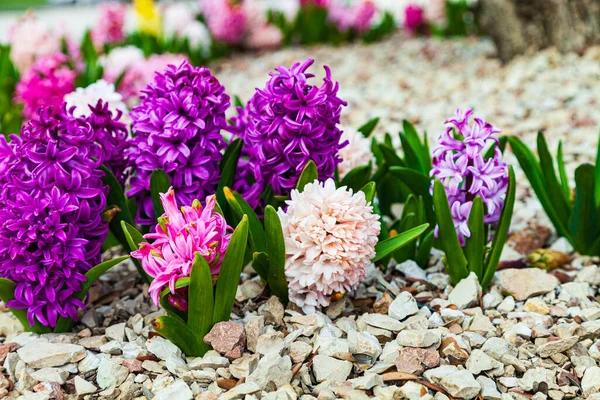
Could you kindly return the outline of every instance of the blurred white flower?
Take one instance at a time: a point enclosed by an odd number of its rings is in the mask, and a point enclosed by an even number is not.
[[[53,32],[43,23],[37,18],[33,12],[28,12],[11,27],[9,35],[9,39],[11,47],[10,52],[10,56],[12,61],[19,71],[24,72],[38,57],[61,51],[61,37]]]
[[[371,141],[356,130],[345,128],[340,139],[340,144],[346,141],[350,142],[346,146],[339,150],[338,154],[343,160],[338,166],[338,172],[341,179],[343,177],[352,169],[359,166],[366,165],[372,161],[372,165],[375,166],[375,159],[371,150]]]
[[[80,87],[70,94],[65,95],[64,100],[67,105],[67,110],[74,106],[73,115],[76,117],[89,116],[91,112],[89,105],[96,106],[100,98],[104,103],[108,103],[108,107],[115,117],[118,111],[122,111],[121,121],[124,122],[124,118],[127,118],[128,109],[123,101],[122,95],[116,92],[114,85],[103,80],[99,80],[85,88]]]
[[[104,69],[104,79],[110,82],[114,82],[120,75],[133,65],[144,60],[145,58],[142,50],[135,46],[129,45],[131,46],[119,47],[115,48],[107,55],[101,57],[99,61]]]
[[[380,225],[378,216],[374,214],[372,206],[367,203],[363,192],[354,193],[345,187],[336,188],[333,180],[329,179],[324,183],[314,182],[306,185],[302,193],[294,189],[291,193],[291,200],[287,201],[287,211],[279,210],[285,240],[286,254],[286,276],[288,281],[290,298],[307,313],[314,312],[316,307],[329,305],[333,294],[353,290],[366,275],[366,270],[375,254],[374,247],[378,240]]]

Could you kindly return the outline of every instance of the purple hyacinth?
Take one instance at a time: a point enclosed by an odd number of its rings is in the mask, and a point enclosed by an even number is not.
[[[38,111],[39,116],[29,122],[21,131],[21,136],[12,135],[10,143],[0,136],[0,210],[0,276],[16,282],[15,299],[8,302],[8,306],[17,309],[27,309],[27,316],[31,325],[37,321],[46,326],[54,327],[59,316],[77,320],[78,309],[85,305],[74,296],[86,279],[84,274],[101,260],[101,246],[108,232],[108,225],[101,215],[105,208],[108,188],[102,183],[103,172],[97,168],[103,161],[102,152],[95,139],[96,133],[90,124],[83,118],[75,118],[64,109],[56,115],[50,107]]]
[[[438,138],[438,144],[433,153],[433,166],[431,175],[441,181],[445,188],[454,222],[461,244],[465,244],[464,237],[470,237],[468,220],[473,201],[476,196],[481,197],[485,207],[484,223],[489,224],[496,223],[500,217],[508,184],[508,164],[502,161],[502,155],[499,146],[494,146],[494,155],[486,160],[483,153],[489,141],[499,142],[495,134],[501,132],[489,123],[479,118],[474,118],[474,124],[469,127],[469,119],[473,112],[469,108],[464,114],[458,109],[455,117],[445,121],[446,128],[443,134]]]
[[[270,186],[275,195],[289,195],[290,190],[294,188],[305,165],[311,160],[316,163],[320,181],[333,177],[336,167],[341,161],[337,151],[347,143],[339,143],[342,132],[338,127],[342,107],[348,104],[337,96],[339,85],[331,80],[330,69],[325,65],[325,77],[321,86],[310,85],[307,80],[315,75],[305,72],[315,60],[309,59],[301,63],[295,63],[290,69],[281,66],[271,73],[264,89],[258,89],[248,103],[244,112],[235,123],[244,126],[243,136],[235,126],[232,132],[243,137],[249,163],[241,168],[234,188],[248,188],[242,194],[251,206],[256,207],[259,202],[259,197],[263,190]]]
[[[224,88],[206,67],[195,67],[184,60],[179,66],[169,65],[163,73],[156,73],[154,79],[142,92],[140,105],[132,109],[133,130],[136,135],[132,140],[126,154],[132,164],[134,175],[131,180],[131,189],[127,195],[136,197],[139,207],[137,221],[143,224],[151,224],[155,218],[150,193],[150,175],[156,169],[162,169],[167,173],[177,196],[177,201],[182,204],[190,204],[195,198],[204,198],[215,191],[220,177],[219,164],[222,157],[221,150],[227,146],[220,132],[226,125],[225,111],[230,107],[230,99]]]

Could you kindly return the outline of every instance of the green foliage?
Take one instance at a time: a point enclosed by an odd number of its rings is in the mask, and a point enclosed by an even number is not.
[[[164,214],[164,209],[160,198],[160,194],[166,194],[171,186],[170,180],[167,174],[163,170],[159,169],[155,169],[151,174],[150,185],[150,190],[156,219]]]
[[[509,167],[509,182],[504,206],[499,220],[493,233],[493,240],[488,247],[490,233],[484,224],[484,207],[480,196],[475,197],[470,214],[468,224],[471,236],[465,239],[465,246],[462,247],[457,235],[445,190],[440,180],[434,181],[434,190],[433,199],[439,231],[439,247],[445,254],[445,260],[446,270],[453,284],[457,284],[460,280],[466,278],[472,271],[476,274],[484,289],[488,286],[498,265],[501,253],[507,238],[514,206],[516,185],[513,168]]]
[[[393,223],[391,227],[395,232],[403,232],[417,227],[427,223],[426,207],[422,196],[417,197],[411,193],[405,202],[401,218]],[[433,229],[428,229],[426,233],[393,254],[394,260],[399,263],[409,260],[414,260],[419,266],[423,268],[427,267],[429,257],[433,244]]]
[[[517,136],[508,138],[511,148],[545,211],[559,235],[566,238],[581,255],[600,255],[600,222],[597,218],[600,214],[600,142],[598,146],[598,152],[595,166],[590,164],[582,164],[575,170],[575,181],[574,198],[567,178],[562,151],[562,143],[559,142],[556,159],[557,165],[556,169],[546,141],[544,135],[540,132],[537,137],[538,158]]]
[[[19,80],[19,74],[12,62],[10,58],[10,45],[0,45],[0,132],[6,135],[15,133],[19,134],[22,123],[22,119],[21,115],[22,105],[13,103],[13,98],[16,85]]]

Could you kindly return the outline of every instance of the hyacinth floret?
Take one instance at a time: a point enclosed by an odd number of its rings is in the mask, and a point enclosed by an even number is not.
[[[160,294],[163,288],[169,287],[172,294],[182,294],[176,288],[175,284],[178,279],[190,276],[196,252],[203,256],[210,267],[212,276],[218,275],[231,235],[231,229],[221,215],[215,211],[216,200],[214,195],[207,196],[204,208],[198,200],[194,200],[191,205],[178,208],[175,192],[171,186],[167,193],[159,195],[165,212],[159,219],[154,232],[143,236],[153,242],[142,242],[138,250],[132,253],[133,257],[140,260],[145,271],[154,279],[149,288],[149,295],[158,307]],[[170,302],[180,308],[186,303],[186,299],[174,295]]]
[[[309,59],[301,63],[296,63],[289,69],[283,66],[270,73],[270,78],[263,89],[258,89],[247,105],[248,120],[244,137],[244,142],[248,152],[249,167],[253,178],[252,191],[242,194],[253,207],[259,203],[259,195],[269,185],[276,195],[287,195],[294,188],[303,169],[311,159],[316,163],[321,182],[333,176],[337,165],[342,161],[338,154],[339,149],[348,144],[340,141],[342,132],[339,128],[341,109],[348,104],[338,97],[339,84],[332,81],[330,69],[325,65],[325,75],[322,86],[311,85],[307,80],[315,75],[306,72],[315,60]]]
[[[230,100],[223,87],[206,67],[194,67],[184,60],[179,66],[169,65],[163,73],[156,73],[153,81],[142,91],[141,104],[133,108],[131,114],[135,135],[126,154],[134,170],[129,196],[135,196],[138,201],[138,223],[151,224],[154,216],[152,201],[150,194],[150,174],[156,169],[161,169],[167,173],[174,188],[179,202],[189,204],[197,197],[203,198],[216,190],[220,176],[219,163],[222,158],[221,151],[227,146],[220,132],[226,127],[225,111],[229,108]]]
[[[485,206],[484,223],[493,224],[498,221],[504,204],[504,198],[508,184],[508,164],[502,161],[502,154],[498,145],[494,145],[494,153],[489,159],[485,159],[484,152],[490,141],[499,144],[498,138],[494,135],[501,131],[480,118],[474,118],[474,124],[469,125],[469,120],[474,111],[468,109],[465,113],[457,109],[455,117],[445,121],[446,129],[439,137],[438,144],[433,153],[433,166],[431,175],[442,182],[445,188],[454,222],[461,244],[465,244],[464,237],[470,237],[470,231],[468,225],[469,214],[475,197],[480,196]]]
[[[101,260],[101,246],[108,232],[108,225],[101,215],[105,208],[108,188],[101,181],[103,174],[98,168],[103,161],[101,150],[95,140],[95,131],[85,119],[72,117],[64,108],[58,114],[50,108],[38,110],[39,117],[30,121],[22,130],[20,137],[13,135],[10,142],[0,137],[0,152],[4,161],[0,165],[0,276],[16,282],[15,298],[7,303],[10,308],[26,309],[29,322],[32,327],[36,321],[46,326],[54,327],[59,316],[77,320],[78,308],[84,308],[84,304],[74,296],[81,288],[81,283],[86,280],[84,274]]]
[[[291,200],[286,201],[287,211],[279,210],[285,240],[286,256],[285,272],[288,282],[290,299],[308,313],[313,312],[317,307],[330,305],[332,295],[353,290],[366,275],[366,268],[371,265],[375,254],[375,248],[381,228],[379,218],[373,211],[373,207],[367,202],[363,192],[353,192],[345,187],[337,188],[332,178],[322,183],[315,181],[306,185],[302,192],[292,189]]]

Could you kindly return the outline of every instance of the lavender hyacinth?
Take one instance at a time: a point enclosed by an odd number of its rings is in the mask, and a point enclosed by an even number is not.
[[[504,203],[504,197],[508,184],[508,165],[501,160],[502,156],[499,146],[494,146],[494,154],[489,159],[485,159],[483,153],[488,141],[499,141],[494,135],[500,131],[487,122],[479,118],[474,118],[474,124],[469,127],[469,119],[473,112],[469,109],[463,113],[458,109],[455,117],[445,121],[446,127],[445,132],[438,138],[438,144],[433,153],[433,166],[431,175],[441,181],[445,188],[454,222],[460,242],[464,246],[465,242],[464,238],[471,235],[468,225],[469,214],[475,197],[480,196],[485,206],[484,222],[489,225],[498,222]]]
[[[32,327],[37,320],[44,326],[54,327],[59,316],[77,320],[77,310],[84,307],[83,303],[74,297],[86,279],[84,273],[101,261],[101,246],[108,232],[108,225],[101,215],[105,208],[108,188],[101,181],[103,174],[98,168],[103,161],[103,153],[96,141],[96,132],[85,118],[75,118],[64,109],[56,115],[51,108],[40,108],[38,117],[32,120],[23,128],[20,136],[12,135],[10,143],[0,136],[0,210],[0,276],[16,282],[15,299],[8,302],[8,306],[17,309],[27,309],[27,317]]]
[[[204,198],[215,191],[219,178],[219,163],[222,157],[221,150],[227,146],[220,132],[226,125],[225,111],[230,107],[230,99],[224,88],[206,67],[194,67],[184,60],[179,66],[169,65],[163,73],[156,73],[154,80],[142,91],[141,104],[132,110],[133,130],[136,135],[132,140],[126,154],[133,166],[135,175],[131,180],[131,189],[127,195],[137,197],[139,207],[137,221],[143,224],[151,224],[154,218],[154,214],[150,192],[150,175],[156,169],[162,169],[167,173],[175,190],[177,201],[182,204],[190,204],[195,198]]]
[[[325,77],[321,86],[310,85],[307,80],[315,75],[305,72],[315,60],[309,59],[301,63],[295,63],[290,69],[280,66],[273,72],[264,89],[258,89],[247,105],[236,124],[245,127],[241,135],[239,127],[232,130],[243,138],[248,156],[248,164],[240,169],[234,188],[248,188],[242,194],[251,206],[256,207],[259,202],[259,197],[263,190],[270,185],[275,195],[288,195],[295,186],[305,165],[312,159],[316,164],[321,182],[334,176],[336,166],[342,161],[337,152],[347,143],[339,143],[342,132],[338,127],[342,107],[348,104],[337,96],[339,85],[331,80],[330,69],[325,65]]]

